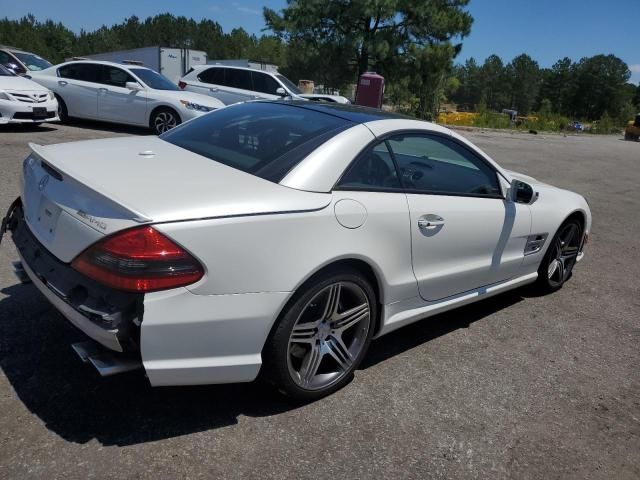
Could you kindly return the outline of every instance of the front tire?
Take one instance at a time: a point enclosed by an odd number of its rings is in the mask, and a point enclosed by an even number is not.
[[[554,292],[558,290],[571,278],[573,269],[576,263],[582,240],[583,232],[581,223],[575,219],[569,219],[562,224],[553,238],[542,261],[538,270],[538,278],[535,285],[540,294],[546,294]]]
[[[160,135],[182,123],[180,118],[176,111],[167,107],[156,109],[152,114],[150,120],[150,127],[156,135]]]
[[[60,96],[56,95],[55,95],[58,102],[58,116],[60,120],[61,123],[65,123],[69,120],[67,107],[65,102],[64,102]]]
[[[377,312],[377,300],[370,283],[356,270],[346,268],[324,272],[311,280],[297,292],[282,314],[263,351],[263,365],[262,376],[277,387],[281,392],[297,400],[309,401],[318,399],[332,393],[346,385],[353,377],[353,373],[364,357],[372,339]]]

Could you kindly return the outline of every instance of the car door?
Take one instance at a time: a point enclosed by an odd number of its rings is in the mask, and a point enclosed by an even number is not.
[[[224,83],[224,68],[220,67],[211,67],[203,70],[196,74],[197,83],[187,80],[185,89],[201,94],[212,96],[227,104],[225,100],[224,93],[221,89]]]
[[[230,70],[223,67],[216,66],[205,69],[197,75],[198,83],[192,84],[188,83],[188,89],[197,93],[205,94],[217,98],[226,105],[237,103],[248,99],[247,95],[240,95],[227,81],[227,72]],[[233,73],[229,75],[229,81],[235,80],[235,76]]]
[[[62,66],[57,70],[58,74],[58,78],[53,85],[45,85],[61,97],[65,103],[69,117],[70,116],[82,118],[97,119],[97,114],[98,90],[100,87],[98,80],[101,66],[97,64],[74,62]]]
[[[233,68],[225,68],[225,73],[224,90],[233,100],[231,103],[241,102],[256,99],[260,99],[261,97],[257,92],[253,91],[253,85],[251,76],[252,72],[249,70]]]
[[[252,71],[251,74],[254,93],[261,98],[273,100],[282,98],[277,93],[277,89],[282,86],[271,76],[261,71]]]
[[[388,285],[383,303],[391,303],[417,297],[417,283],[412,268],[411,250],[410,219],[406,196],[402,188],[393,160],[385,142],[381,142],[372,146],[360,154],[344,174],[333,191],[334,211],[337,221],[348,233],[348,241],[361,252],[363,246],[376,252],[375,259],[378,268],[383,271]]]
[[[141,90],[131,90],[126,87],[127,82],[139,83],[134,77],[125,70],[118,67],[107,65],[102,65],[100,80],[101,85],[98,90],[98,117],[102,120],[113,122],[129,124],[146,125],[147,111],[147,95],[145,90],[140,86]]]
[[[530,210],[528,205],[517,204],[505,198],[499,175],[491,165],[460,142],[448,136],[420,133],[407,133],[388,138],[387,143],[397,165],[400,179],[406,192],[410,215],[412,262],[421,297],[429,301],[434,301],[503,281],[518,275],[522,266],[525,243],[530,231]]]

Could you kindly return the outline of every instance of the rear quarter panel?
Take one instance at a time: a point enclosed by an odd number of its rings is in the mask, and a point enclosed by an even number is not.
[[[189,288],[192,293],[204,295],[294,291],[308,278],[324,266],[341,259],[359,259],[368,263],[376,274],[383,297],[380,301],[387,303],[417,296],[417,287],[411,264],[411,258],[408,211],[404,194],[357,192],[334,192],[330,206],[317,211],[302,213],[247,216],[176,223],[160,224],[155,227],[184,246],[205,265],[206,275],[201,281]],[[334,209],[336,201],[345,198],[354,198],[357,194],[357,200],[367,208],[366,220],[360,228],[346,228],[337,221]]]

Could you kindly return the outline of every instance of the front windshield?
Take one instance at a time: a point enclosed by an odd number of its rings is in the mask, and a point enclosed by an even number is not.
[[[14,76],[14,74],[3,66],[1,64],[0,66],[0,76]]]
[[[28,53],[16,52],[12,52],[29,70],[34,71],[38,71],[43,70],[52,66],[52,64],[46,60],[34,54]]]
[[[292,82],[287,78],[284,76],[280,74],[276,74],[276,76],[290,91],[291,92],[298,95],[302,93],[300,89]]]
[[[138,68],[130,68],[130,71],[146,84],[149,88],[159,90],[170,90],[177,91],[180,89],[166,77],[150,69]]]

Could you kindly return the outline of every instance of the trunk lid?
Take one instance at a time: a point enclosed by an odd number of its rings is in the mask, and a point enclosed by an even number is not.
[[[101,237],[140,224],[191,220],[195,219],[308,211],[324,208],[330,203],[331,195],[290,189],[208,159],[150,136],[86,141],[48,146],[30,145],[34,153],[25,161],[22,194],[26,221],[39,241],[61,260],[67,262]]]

